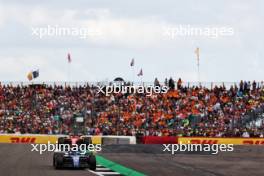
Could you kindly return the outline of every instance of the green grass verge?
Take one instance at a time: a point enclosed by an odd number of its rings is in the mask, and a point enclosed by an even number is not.
[[[112,170],[126,176],[147,176],[144,174],[129,168],[123,166],[112,161],[108,160],[105,158],[101,156],[97,155],[96,158],[97,164],[99,164]]]

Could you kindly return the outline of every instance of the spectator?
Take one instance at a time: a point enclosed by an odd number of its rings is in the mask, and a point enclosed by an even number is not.
[[[175,88],[175,83],[173,79],[171,78],[170,77],[169,82],[168,84],[170,89],[174,90]]]
[[[116,94],[112,93],[109,97],[102,94],[97,94],[98,88],[95,86],[76,86],[70,87],[41,85],[39,86],[18,86],[4,85],[0,84],[0,133],[11,133],[62,134],[68,134],[74,131],[74,118],[80,116],[85,117],[85,124],[86,134],[95,135],[134,135],[141,133],[145,135],[170,136],[218,136],[225,137],[229,136],[258,137],[263,136],[264,125],[246,128],[234,125],[243,120],[244,116],[249,113],[253,112],[264,107],[264,93],[263,88],[252,83],[252,90],[249,83],[241,81],[238,89],[236,85],[232,86],[228,89],[223,85],[219,87],[215,86],[210,89],[201,86],[197,87],[184,87],[180,78],[177,83],[177,89],[175,89],[174,80],[170,78],[168,84],[171,88],[167,93],[154,94],[150,97],[143,94]],[[154,81],[158,84],[158,79]]]

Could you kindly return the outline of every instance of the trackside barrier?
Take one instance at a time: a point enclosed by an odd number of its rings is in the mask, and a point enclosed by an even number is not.
[[[178,142],[178,137],[170,136],[144,136],[142,140],[142,143],[145,144],[177,144]]]
[[[105,145],[114,144],[136,144],[136,137],[134,136],[101,136],[102,140],[102,144],[104,145],[105,143]]]
[[[55,144],[58,138],[58,136],[54,135],[43,135],[25,134],[1,134],[0,137],[0,143],[31,143],[44,144],[48,143],[49,140],[51,144],[52,143]]]
[[[192,144],[225,144],[244,145],[264,145],[264,138],[229,138],[209,137],[182,137],[162,136],[145,136],[143,137],[142,138],[142,143],[145,144],[176,144],[180,143],[185,144],[191,143]]]
[[[0,143],[31,143],[46,144],[49,142],[53,144],[55,144],[59,137],[65,137],[68,135],[51,135],[31,134],[0,134]],[[136,144],[136,140],[135,136],[83,136],[86,137],[91,137],[93,145],[94,144]]]
[[[214,137],[216,138],[198,137],[179,137],[178,140],[179,143],[186,144],[190,143],[193,144],[226,144],[243,145],[264,145],[264,138],[222,138]]]
[[[224,144],[245,145],[264,145],[264,138],[234,138],[202,137],[184,137],[162,136],[146,136],[142,138],[143,144],[175,144],[179,143],[186,144],[190,143],[195,144]],[[31,134],[0,134],[0,143],[31,143],[46,144],[49,142],[55,144],[59,137],[64,137],[67,135],[51,135]],[[92,144],[102,144],[106,145],[115,144],[136,144],[136,136],[84,136],[87,137],[92,137]]]

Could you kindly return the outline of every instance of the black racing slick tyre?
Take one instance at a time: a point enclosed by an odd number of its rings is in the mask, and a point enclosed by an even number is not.
[[[89,169],[95,171],[96,169],[96,159],[95,155],[90,155],[89,160]]]
[[[54,153],[53,160],[53,165],[55,169],[59,169],[62,168],[63,164],[63,154],[61,153]]]

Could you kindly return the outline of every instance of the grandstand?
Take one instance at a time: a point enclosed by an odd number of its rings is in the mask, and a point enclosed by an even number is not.
[[[264,98],[263,83],[250,82],[230,83],[187,83],[181,81],[180,79],[176,82],[172,80],[167,80],[162,84],[156,81],[152,84],[157,86],[164,85],[169,86],[170,90],[164,94],[154,94],[150,97],[143,94],[124,94],[120,93],[107,96],[98,93],[98,84],[113,84],[111,83],[38,83],[33,84],[23,83],[0,83],[0,133],[14,133],[53,134],[68,134],[74,132],[81,127],[79,132],[91,135],[133,135],[176,136],[196,136],[219,137],[263,137],[264,133],[263,113],[264,111]],[[80,123],[75,121],[79,116],[85,120]]]

